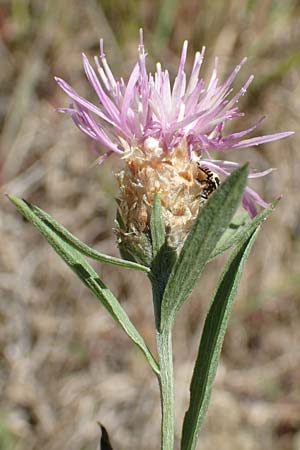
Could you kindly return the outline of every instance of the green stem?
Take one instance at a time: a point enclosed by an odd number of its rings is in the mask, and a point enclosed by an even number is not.
[[[174,450],[174,395],[173,372],[172,340],[171,328],[167,328],[157,333],[157,348],[159,357],[160,369],[160,375],[158,375],[160,388],[162,417],[161,434],[161,450]]]

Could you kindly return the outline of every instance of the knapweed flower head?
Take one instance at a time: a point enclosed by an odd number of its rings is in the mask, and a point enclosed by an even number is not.
[[[55,79],[72,100],[70,107],[60,109],[61,112],[68,112],[79,129],[107,150],[99,159],[99,163],[115,152],[124,159],[124,169],[117,176],[120,189],[119,212],[125,225],[126,232],[138,235],[147,231],[155,192],[159,192],[170,243],[175,246],[187,235],[200,209],[210,195],[218,186],[220,181],[229,175],[232,170],[240,167],[237,162],[218,159],[217,154],[235,150],[240,150],[287,137],[293,133],[285,132],[259,137],[245,138],[259,126],[263,118],[250,128],[230,134],[225,133],[226,123],[243,116],[237,105],[240,99],[246,92],[253,79],[252,75],[237,93],[233,94],[232,85],[246,58],[234,69],[225,82],[220,82],[217,75],[217,58],[209,82],[205,82],[199,75],[206,48],[196,53],[190,76],[186,76],[185,70],[188,42],[184,42],[177,74],[172,85],[168,72],[158,62],[155,74],[147,73],[142,31],[140,31],[140,41],[138,49],[138,60],[126,84],[122,77],[116,80],[107,62],[102,39],[100,43],[100,58],[95,58],[96,72],[84,54],[83,61],[85,73],[98,98],[97,106],[86,100],[62,79]],[[247,187],[243,196],[243,206],[253,218],[257,213],[257,205],[264,207],[269,206],[253,189]],[[251,173],[248,178],[256,178],[268,174],[273,169],[268,169],[262,172]]]

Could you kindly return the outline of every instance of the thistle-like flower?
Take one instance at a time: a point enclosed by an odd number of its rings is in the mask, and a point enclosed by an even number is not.
[[[73,101],[69,108],[61,108],[60,112],[68,112],[79,129],[107,149],[97,162],[101,163],[114,152],[124,159],[125,167],[117,176],[120,188],[119,211],[123,224],[123,235],[138,236],[148,231],[154,194],[158,191],[162,203],[163,213],[170,244],[176,247],[187,235],[200,209],[222,180],[240,165],[236,162],[217,159],[212,153],[243,149],[290,136],[293,132],[284,132],[265,136],[243,139],[259,126],[263,118],[250,128],[231,134],[223,134],[226,123],[243,115],[236,106],[254,78],[251,76],[237,94],[232,95],[232,84],[246,59],[241,61],[224,83],[220,83],[217,77],[217,58],[208,84],[198,75],[204,58],[205,48],[195,54],[194,63],[188,80],[184,71],[186,60],[188,42],[184,42],[178,71],[172,86],[167,71],[158,63],[154,75],[147,73],[142,31],[140,31],[140,41],[138,49],[138,60],[126,85],[122,78],[116,80],[111,71],[105,56],[102,39],[100,43],[100,59],[95,58],[97,74],[84,54],[83,59],[84,70],[89,81],[98,96],[97,106],[80,96],[73,88],[60,78],[55,78],[59,85]],[[257,205],[264,207],[269,206],[253,189],[247,187],[243,196],[243,206],[253,218],[257,213]],[[261,172],[250,173],[249,178],[257,178],[270,173],[272,168]]]

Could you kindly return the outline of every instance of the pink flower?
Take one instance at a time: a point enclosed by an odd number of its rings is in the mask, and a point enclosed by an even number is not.
[[[140,42],[138,50],[138,60],[126,84],[123,79],[116,80],[113,75],[106,60],[102,39],[100,43],[100,60],[95,58],[97,74],[83,53],[83,63],[85,72],[98,97],[99,102],[97,106],[80,96],[70,85],[60,78],[55,79],[72,100],[70,107],[58,109],[62,112],[68,112],[79,129],[108,150],[100,159],[101,162],[112,153],[122,154],[129,148],[142,146],[151,153],[154,141],[165,152],[171,152],[184,141],[187,152],[187,158],[191,158],[193,153],[200,156],[200,164],[225,177],[234,169],[240,167],[238,163],[211,158],[211,152],[224,152],[232,150],[240,150],[290,136],[294,132],[285,132],[251,138],[244,138],[259,126],[263,118],[250,128],[236,133],[224,135],[224,129],[227,122],[243,116],[237,105],[239,100],[246,92],[254,77],[251,75],[241,90],[232,96],[232,84],[246,59],[237,66],[225,82],[220,83],[217,74],[217,59],[210,79],[207,84],[198,76],[204,58],[205,48],[195,54],[193,67],[188,80],[184,70],[186,59],[188,42],[184,42],[177,75],[173,84],[171,85],[168,71],[162,69],[158,62],[154,75],[147,73],[142,31],[140,31]],[[253,218],[257,213],[256,204],[264,207],[269,206],[255,191],[247,187],[243,197],[243,206]],[[249,178],[256,178],[268,174],[272,169],[266,171],[250,174]]]

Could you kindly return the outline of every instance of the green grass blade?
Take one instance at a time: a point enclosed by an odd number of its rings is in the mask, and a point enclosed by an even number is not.
[[[36,227],[41,234],[53,248],[56,252],[69,266],[102,304],[111,316],[122,328],[133,342],[138,346],[145,356],[151,367],[157,375],[160,371],[157,363],[147,346],[144,340],[137,330],[116,298],[102,281],[94,270],[85,260],[79,252],[65,240],[61,238],[60,233],[56,233],[55,229],[47,224],[47,221],[42,220],[30,204],[20,199],[9,196],[10,201],[14,204],[24,217]]]
[[[200,429],[206,413],[217,368],[225,333],[228,323],[232,305],[239,285],[243,268],[248,257],[258,231],[253,231],[251,236],[246,238],[241,245],[239,245],[233,253],[227,264],[217,287],[214,298],[206,318],[190,387],[190,403],[184,419],[182,434],[181,450],[195,450]]]
[[[154,32],[153,40],[156,47],[160,48],[166,46],[166,42],[169,40],[175,23],[176,17],[178,10],[179,4],[178,0],[162,0],[159,4],[159,9],[157,15],[156,26]]]
[[[110,256],[101,253],[91,248],[73,235],[64,227],[46,212],[34,205],[30,205],[31,209],[39,219],[43,222],[65,241],[77,250],[82,254],[95,260],[102,262],[102,263],[142,271],[147,273],[151,270],[147,267],[133,262]]]
[[[206,205],[200,212],[193,227],[186,240],[171,273],[163,295],[161,311],[161,325],[162,327],[169,323],[174,323],[177,312],[188,297],[192,291],[205,265],[209,260],[214,249],[222,235],[229,225],[232,218],[240,202],[246,184],[248,172],[246,165],[231,174],[227,179],[214,193],[210,198]]]

